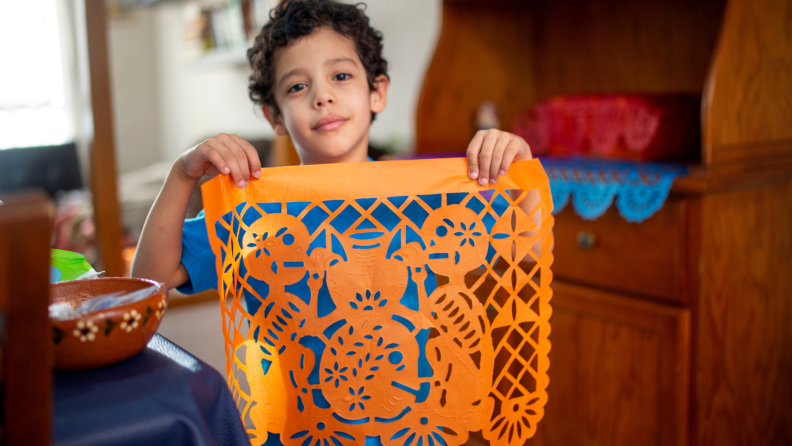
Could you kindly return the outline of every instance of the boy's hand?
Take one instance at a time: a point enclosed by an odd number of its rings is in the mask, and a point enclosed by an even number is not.
[[[213,176],[220,174],[230,174],[235,184],[240,188],[248,185],[251,175],[258,179],[261,174],[261,166],[258,154],[253,146],[236,135],[222,133],[214,137],[210,138],[182,154],[180,158],[181,163],[180,167],[182,174],[191,179],[198,179],[204,175]]]
[[[532,158],[529,146],[523,139],[516,135],[495,129],[479,130],[470,143],[467,151],[469,178],[478,180],[482,186],[488,183],[495,184],[499,175],[505,175],[513,161]]]

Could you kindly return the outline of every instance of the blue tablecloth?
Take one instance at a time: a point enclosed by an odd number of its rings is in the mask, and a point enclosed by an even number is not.
[[[248,445],[249,441],[224,378],[217,371],[159,335],[155,335],[144,351],[130,359],[107,367],[82,372],[54,374],[53,445]]]

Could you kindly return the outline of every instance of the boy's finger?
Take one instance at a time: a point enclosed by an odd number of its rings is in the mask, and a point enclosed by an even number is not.
[[[230,174],[232,179],[236,186],[240,188],[244,187],[247,183],[243,175],[236,156],[224,145],[217,150],[223,158],[223,159],[230,169]]]
[[[233,170],[234,166],[224,154],[228,150],[221,142],[214,138],[210,138],[204,143],[208,149],[206,150],[207,158],[224,174],[233,174]],[[224,165],[225,169],[219,169],[221,168],[216,164],[219,163]],[[212,153],[216,153],[213,156],[214,159],[208,157]]]
[[[230,136],[245,152],[252,177],[259,178],[261,174],[261,165],[258,153],[254,147],[248,142],[243,139],[237,135],[231,134]]]
[[[250,171],[247,162],[247,157],[241,147],[236,143],[227,135],[222,135],[217,138],[223,143],[223,156],[229,164],[237,165],[239,178],[234,177],[234,183],[239,184],[239,180],[241,179],[243,183],[242,187],[246,186],[248,181],[250,178]],[[233,164],[229,158],[234,159]],[[234,168],[232,167],[232,174]]]
[[[504,153],[509,147],[511,139],[502,135],[497,142],[493,151],[489,173],[489,182],[494,185],[497,181],[501,167]]]
[[[502,175],[506,175],[510,166],[514,161],[515,157],[519,150],[519,142],[512,140],[507,147],[503,155],[502,161],[501,161],[498,174]]]
[[[466,152],[468,160],[468,167],[469,177],[472,179],[477,179],[479,169],[478,162],[478,158],[484,137],[484,133],[479,130],[471,141]]]
[[[522,148],[522,152],[520,155],[520,160],[528,160],[533,159],[533,158],[530,146],[521,138]]]
[[[207,157],[217,170],[223,174],[229,174],[231,171],[228,165],[218,151],[210,148],[207,154]]]
[[[482,186],[488,184],[489,180],[489,175],[493,151],[498,140],[498,132],[488,132],[484,139],[479,157],[479,182]]]
[[[250,171],[245,151],[228,135],[222,135],[221,140],[228,150],[236,160],[245,184],[250,180]]]

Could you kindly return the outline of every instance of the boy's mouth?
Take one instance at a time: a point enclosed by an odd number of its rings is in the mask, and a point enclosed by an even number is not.
[[[313,127],[313,130],[324,131],[328,131],[333,130],[343,125],[347,120],[347,119],[335,115],[331,115],[320,119]]]

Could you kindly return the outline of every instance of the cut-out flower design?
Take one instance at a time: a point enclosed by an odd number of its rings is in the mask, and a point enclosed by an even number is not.
[[[415,413],[412,419],[408,421],[408,427],[403,428],[394,433],[390,438],[392,444],[398,444],[397,441],[404,446],[444,446],[457,444],[458,435],[455,429],[448,426],[443,426],[444,423],[440,420],[430,420],[428,413]]]
[[[143,316],[134,309],[129,312],[123,314],[123,321],[119,324],[120,328],[128,332],[130,332],[134,329],[138,327],[141,320]]]
[[[91,341],[95,340],[95,333],[97,333],[99,329],[92,321],[77,321],[76,327],[73,331],[73,335],[79,338],[81,342]]]
[[[508,442],[512,444],[512,439],[516,438],[520,444],[526,439],[531,436],[536,427],[534,419],[537,417],[537,413],[533,406],[538,402],[538,398],[532,398],[525,396],[504,401],[503,400],[501,412],[493,421],[490,432],[495,435],[500,439],[507,435]]]
[[[366,334],[366,330],[357,332],[350,326],[347,335],[337,335],[336,341],[330,345],[329,354],[324,357],[328,366],[333,363],[332,368],[328,367],[324,368],[324,372],[328,375],[323,382],[330,382],[334,380],[335,387],[338,388],[341,380],[353,382],[367,381],[375,378],[375,372],[379,369],[390,350],[398,347],[398,343],[391,343],[386,346],[384,338],[380,336],[376,337],[371,334]],[[384,326],[378,325],[369,330],[375,331],[382,330]],[[366,349],[366,345],[370,346]]]
[[[493,231],[492,237],[493,241],[492,244],[497,250],[501,251],[503,246],[512,245],[511,256],[513,260],[520,260],[525,255],[520,250],[527,250],[530,255],[538,260],[538,253],[535,254],[527,248],[537,242],[531,238],[537,238],[537,228],[530,218],[526,218],[518,220],[518,212],[517,208],[510,208],[502,217],[497,226],[499,232]],[[508,256],[508,250],[505,254]]]
[[[344,401],[352,403],[349,408],[349,412],[355,410],[356,406],[361,410],[365,410],[364,401],[371,399],[370,395],[366,394],[364,386],[360,386],[357,390],[352,387],[349,388],[350,395],[344,398]]]
[[[460,222],[460,226],[463,231],[458,231],[453,234],[458,237],[463,237],[460,243],[460,247],[465,245],[466,242],[468,242],[473,246],[475,246],[475,242],[473,237],[479,237],[483,235],[480,231],[475,231],[476,222],[472,222],[468,228],[464,222]],[[444,219],[445,222],[453,227],[453,222],[449,221],[451,220]]]
[[[269,250],[264,246],[264,242],[267,240],[269,233],[267,232],[261,235],[254,233],[252,234],[255,241],[247,244],[247,247],[253,248],[258,247],[255,253],[256,259],[261,255],[262,251],[268,256],[271,255]]]
[[[334,384],[336,388],[340,385],[340,380],[347,381],[349,379],[345,376],[345,372],[349,369],[347,366],[339,368],[339,363],[335,361],[333,369],[325,368],[325,372],[327,372],[329,376],[325,380],[326,383],[335,379]]]
[[[476,238],[483,236],[482,232],[475,230],[476,226],[476,222],[470,222],[468,227],[464,222],[459,222],[459,228],[457,228],[453,221],[444,217],[443,221],[448,227],[442,225],[437,227],[436,232],[438,236],[443,237],[448,233],[449,228],[455,230],[454,236],[458,237],[462,237],[460,244],[460,247],[468,243],[472,246],[475,246],[474,236]]]
[[[256,233],[252,234],[254,241],[247,244],[247,248],[258,248],[255,253],[255,257],[258,258],[263,251],[268,256],[272,256],[267,246],[271,247],[275,245],[274,240],[267,241],[269,234],[270,233],[266,232],[260,235]],[[294,235],[287,233],[288,227],[284,227],[278,230],[274,238],[282,237],[281,240],[284,245],[288,246],[292,245],[295,241]]]
[[[330,445],[341,446],[355,444],[356,438],[348,433],[335,429],[327,425],[323,420],[316,424],[316,429],[305,430],[299,431],[288,438],[295,440],[305,438],[301,444],[308,446],[312,444],[329,446]]]
[[[361,309],[364,311],[370,311],[374,309],[374,305],[381,307],[385,306],[388,300],[386,299],[379,300],[381,297],[381,292],[379,291],[372,295],[371,290],[366,290],[365,299],[363,297],[360,293],[356,293],[356,300],[359,302],[357,303],[353,301],[348,302],[353,309],[359,309],[359,305],[364,307]]]

